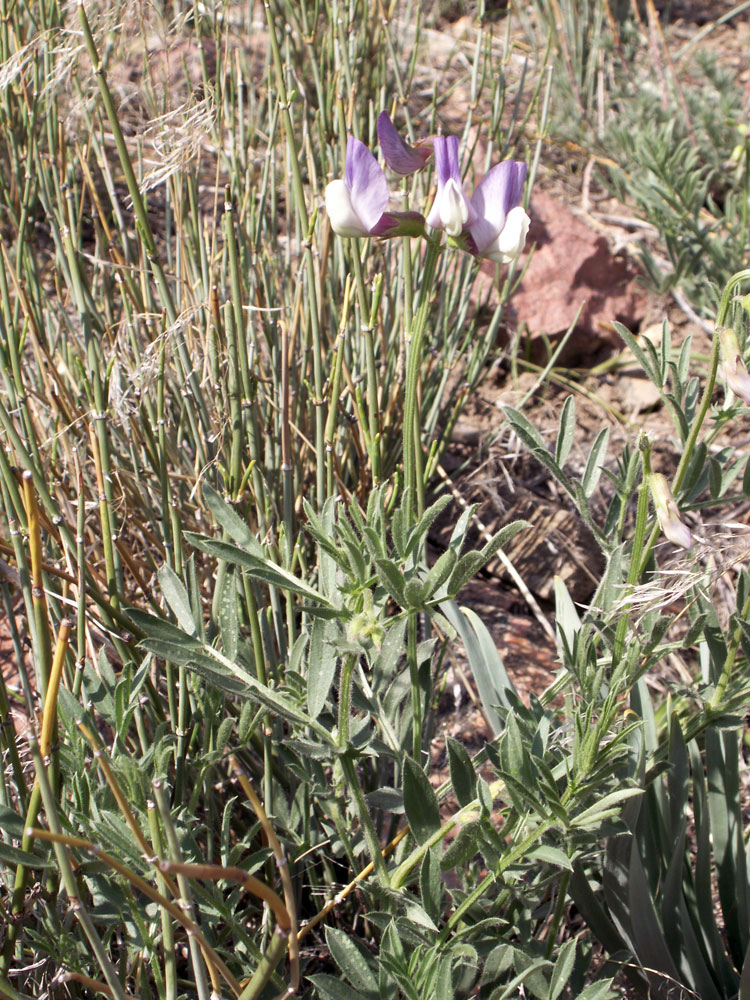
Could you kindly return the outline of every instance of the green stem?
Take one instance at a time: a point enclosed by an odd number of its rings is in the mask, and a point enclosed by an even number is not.
[[[564,870],[557,888],[557,899],[553,918],[548,931],[545,952],[546,959],[552,959],[558,931],[564,915],[567,898],[567,890],[570,879],[570,872]]]
[[[176,1000],[177,994],[177,976],[176,953],[172,920],[167,910],[162,907],[160,911],[162,932],[162,938],[164,949],[164,966],[165,1000]],[[154,852],[158,861],[164,860],[161,831],[159,826],[155,803],[150,800],[147,804],[147,812],[151,841],[154,847]],[[166,896],[168,891],[165,879],[157,864],[157,885],[160,893]]]
[[[347,276],[344,292],[344,297],[339,326],[338,336],[333,348],[334,364],[331,382],[330,395],[325,432],[326,455],[327,461],[327,492],[329,496],[333,496],[335,483],[334,439],[338,409],[346,327],[348,316],[351,278]]]
[[[172,820],[170,808],[165,795],[161,781],[156,780],[152,782],[154,797],[164,832],[167,848],[167,859],[182,863],[183,860],[178,835]],[[199,1000],[209,1000],[210,991],[206,968],[200,946],[193,933],[187,936],[196,991]],[[192,892],[188,878],[184,875],[178,873],[177,881],[181,897],[181,909],[192,922],[195,917]]]
[[[16,919],[11,920],[7,926],[3,953],[0,959],[0,975],[6,975],[13,959],[16,945],[18,931],[21,925],[20,916],[23,910],[30,869],[25,864],[19,864],[16,870],[11,902],[11,912]],[[42,801],[40,784],[38,780],[34,785],[28,804],[25,817],[24,832],[21,844],[21,850],[27,852],[31,851],[33,844],[33,838],[28,834],[28,830],[36,825]]]
[[[87,938],[92,952],[116,1000],[126,1000],[126,995],[115,970],[84,904],[68,852],[63,844],[54,843],[53,848],[72,909]],[[58,816],[56,800],[47,776],[47,769],[42,759],[37,741],[32,739],[30,746],[41,796],[43,802],[47,825],[52,833],[61,835],[62,831]]]
[[[290,101],[284,78],[284,71],[275,24],[269,1],[265,0],[265,9],[283,129],[287,141],[288,161],[298,222],[305,239],[304,250],[306,289],[309,305],[308,313],[312,340],[315,425],[316,477],[316,501],[318,508],[322,508],[325,498],[325,449],[324,440],[325,422],[322,404],[323,375],[318,304],[314,262],[312,250],[312,229],[307,210],[294,128],[290,111]],[[313,213],[313,226],[315,221],[315,213]]]
[[[710,713],[721,709],[721,704],[727,689],[737,655],[739,651],[743,633],[739,624],[733,632],[732,639],[714,694],[707,706]],[[740,621],[746,621],[750,615],[750,596],[748,596],[743,607],[739,613],[738,617]]]
[[[684,480],[692,457],[694,453],[698,438],[709,411],[718,370],[720,351],[720,339],[717,331],[726,324],[732,304],[734,289],[744,281],[750,280],[750,268],[746,268],[734,274],[728,281],[722,294],[717,314],[708,372],[700,405],[693,420],[672,484],[672,493],[676,498]],[[638,574],[641,575],[647,563],[654,545],[659,535],[658,525],[655,525],[643,550],[643,554],[638,565]]]
[[[638,500],[635,529],[632,545],[631,558],[626,585],[626,593],[630,593],[631,589],[636,585],[645,568],[646,562],[638,554],[649,548],[645,543],[649,504],[649,486],[648,479],[650,471],[650,462],[648,450],[643,450],[642,455],[643,466],[642,473],[642,479],[638,492]],[[625,639],[629,622],[629,616],[628,609],[623,609],[616,630],[613,651],[613,665],[618,664],[623,654]]]
[[[522,857],[534,844],[538,842],[553,825],[546,820],[536,828],[514,848],[499,861],[496,871],[488,874],[457,908],[446,923],[436,943],[436,948],[444,943],[473,905],[484,896],[489,888],[506,869]]]
[[[367,402],[369,451],[373,485],[378,486],[381,477],[379,415],[379,399],[374,341],[374,330],[382,294],[382,274],[378,274],[375,280],[372,301],[368,306],[367,296],[359,251],[359,243],[354,246],[353,258],[360,316],[361,330],[365,343],[365,353],[367,377]]]
[[[437,265],[442,248],[441,242],[437,239],[428,239],[424,261],[419,300],[410,331],[407,335],[407,364],[404,405],[403,440],[404,488],[411,488],[414,492],[411,496],[418,496],[416,446],[419,439],[421,449],[421,429],[417,405],[420,365],[422,358],[422,346]],[[413,508],[406,512],[410,522],[413,518]]]
[[[85,45],[93,66],[102,100],[115,143],[136,219],[139,234],[158,287],[162,304],[170,326],[177,324],[178,314],[165,270],[161,263],[145,206],[128,151],[118,115],[82,0],[79,0],[78,9]],[[178,336],[178,346],[180,362],[190,395],[193,399],[204,429],[209,429],[211,425],[204,399],[188,351],[184,337]],[[203,438],[194,427],[196,445],[201,456],[201,461],[205,461]],[[193,408],[188,407],[188,416],[192,419]]]
[[[239,1000],[255,1000],[260,996],[282,958],[288,946],[289,933],[277,925],[272,936],[269,944],[249,982],[240,995]]]
[[[243,572],[242,578],[245,597],[246,610],[250,624],[251,636],[256,674],[261,684],[268,686],[268,676],[259,611],[252,580]],[[262,722],[264,767],[263,788],[265,810],[269,813],[273,813],[273,748],[271,736],[268,729],[269,721],[267,716]]]
[[[375,872],[380,882],[385,886],[388,882],[387,869],[382,855],[380,843],[370,815],[366,800],[359,779],[349,745],[351,709],[351,696],[353,673],[357,660],[355,655],[351,654],[343,658],[340,681],[338,721],[338,742],[341,753],[340,760],[343,773],[350,790]]]

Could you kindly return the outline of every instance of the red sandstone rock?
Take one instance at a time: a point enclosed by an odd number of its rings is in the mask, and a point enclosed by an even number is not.
[[[645,292],[636,282],[636,269],[627,261],[612,255],[605,238],[594,231],[563,203],[544,191],[533,194],[530,214],[532,220],[526,247],[537,246],[522,283],[511,299],[508,318],[517,328],[524,324],[533,338],[544,333],[554,341],[559,339],[572,323],[581,304],[585,303],[581,316],[560,360],[564,364],[584,363],[599,349],[608,345],[621,347],[621,342],[609,325],[615,320],[636,331],[644,312]],[[495,275],[495,264],[486,261],[481,269],[489,277]]]

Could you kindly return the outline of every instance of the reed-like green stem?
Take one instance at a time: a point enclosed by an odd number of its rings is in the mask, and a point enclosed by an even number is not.
[[[309,306],[307,314],[311,333],[313,358],[314,411],[316,464],[316,504],[321,509],[325,499],[325,418],[323,410],[323,371],[318,307],[312,241],[313,232],[308,214],[303,183],[299,163],[299,152],[290,111],[290,101],[286,86],[283,66],[275,23],[269,0],[264,0],[280,111],[288,152],[288,161],[291,175],[295,209],[299,225],[305,240],[304,249],[305,272],[301,279],[305,281],[305,291]]]
[[[53,848],[66,892],[76,917],[82,928],[94,955],[104,975],[115,1000],[127,1000],[125,992],[83,901],[83,895],[79,888],[68,852],[65,846],[57,842],[53,842]],[[58,816],[56,799],[47,776],[47,770],[36,740],[31,740],[30,745],[35,768],[37,784],[44,807],[47,824],[51,832],[60,835],[62,831]],[[27,827],[25,837],[32,837],[31,830]]]
[[[169,912],[164,908],[160,908],[164,962],[164,968],[163,972],[165,989],[165,1000],[176,1000],[177,994],[177,971],[173,925]],[[150,799],[147,804],[147,811],[151,841],[153,845],[156,861],[164,860],[164,855],[162,837],[157,815],[155,803]],[[157,884],[161,895],[167,895],[167,884],[163,874],[159,871],[157,865]]]
[[[153,781],[152,786],[166,841],[168,858],[179,863],[183,861],[178,837],[161,781]],[[199,1000],[209,1000],[210,992],[205,963],[200,946],[194,935],[189,935],[189,948],[196,990]],[[194,921],[193,897],[189,881],[185,876],[178,874],[177,881],[181,894],[183,911],[190,920]]]
[[[333,371],[330,384],[328,414],[325,431],[327,466],[327,491],[329,496],[333,496],[335,489],[335,468],[334,437],[336,426],[345,341],[346,329],[348,320],[351,285],[350,277],[347,276],[344,289],[344,297],[341,309],[338,337],[333,350]]]
[[[256,1000],[262,993],[279,963],[282,959],[288,946],[289,932],[277,925],[269,943],[255,971],[237,1000]]]
[[[415,498],[421,492],[417,483],[416,439],[419,439],[421,449],[421,426],[418,410],[419,377],[422,360],[422,348],[433,290],[435,274],[442,247],[440,240],[432,237],[427,242],[420,278],[420,294],[415,316],[411,320],[406,336],[407,358],[404,405],[403,434],[404,487],[413,489]],[[415,514],[413,510],[405,511],[410,521]]]

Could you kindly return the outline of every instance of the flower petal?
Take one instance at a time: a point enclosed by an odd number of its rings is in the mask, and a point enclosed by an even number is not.
[[[692,545],[692,535],[689,529],[680,516],[680,512],[665,476],[659,473],[652,473],[648,478],[648,484],[653,500],[656,517],[660,528],[665,537],[674,544],[689,550]]]
[[[722,372],[728,388],[738,397],[743,400],[745,404],[750,405],[750,376],[739,354],[733,361],[722,362]]]
[[[716,328],[720,339],[722,363],[720,369],[728,388],[748,405],[750,405],[750,376],[743,360],[737,335],[734,329],[730,327]]]
[[[379,221],[388,203],[389,196],[388,185],[383,171],[370,151],[363,143],[349,135],[347,146],[345,182],[350,192],[352,209],[368,233],[371,233]]]
[[[439,136],[433,140],[438,185],[442,186],[451,178],[461,186],[461,179],[459,159],[459,139],[454,136],[443,137]]]
[[[503,229],[490,246],[483,251],[480,256],[506,264],[510,263],[520,255],[524,248],[530,224],[530,218],[521,206],[516,206],[508,213]]]
[[[325,199],[326,209],[333,231],[340,236],[349,237],[367,237],[369,233],[352,207],[351,195],[350,190],[345,181],[338,179],[328,183],[325,192]]]
[[[481,256],[489,256],[493,251],[492,246],[503,231],[507,217],[511,210],[520,204],[527,168],[525,163],[518,161],[505,161],[490,169],[475,190],[471,203],[476,213],[476,221],[470,225],[470,232],[476,248],[476,253]]]
[[[476,214],[463,189],[458,156],[459,144],[457,137],[435,137],[433,144],[438,186],[434,203],[427,217],[428,224],[434,229],[444,229],[452,236],[458,236],[465,225],[471,226],[475,220]]]
[[[388,167],[396,173],[402,175],[408,175],[422,168],[431,154],[431,150],[423,147],[412,147],[405,142],[396,129],[387,113],[383,110],[378,117],[377,126],[379,144]]]

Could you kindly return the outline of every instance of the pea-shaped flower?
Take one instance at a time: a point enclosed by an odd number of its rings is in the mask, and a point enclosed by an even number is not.
[[[516,259],[523,251],[531,219],[520,204],[527,171],[526,163],[518,161],[505,161],[490,169],[479,184],[470,202],[476,214],[476,219],[469,227],[469,245],[477,255],[502,263],[509,263]]]
[[[375,236],[388,238],[400,235],[422,235],[425,217],[415,212],[388,212],[389,190],[383,171],[370,151],[360,140],[348,136],[344,179],[337,179],[327,185],[325,193],[326,210],[334,232],[343,237],[360,237]]]
[[[722,359],[720,369],[727,386],[736,396],[743,400],[745,404],[750,405],[750,375],[743,361],[736,332],[731,327],[726,327],[716,330],[720,338],[721,353]]]
[[[437,176],[437,194],[426,222],[434,228],[444,229],[447,234],[455,238],[463,233],[466,237],[466,247],[475,255],[508,264],[517,258],[524,248],[530,220],[520,203],[527,170],[526,164],[519,161],[505,161],[492,168],[484,177],[469,200],[463,188],[458,157],[459,144],[457,137],[435,137],[433,143]]]
[[[455,136],[435,137],[433,144],[438,187],[434,203],[427,217],[428,224],[434,229],[443,229],[450,237],[458,237],[463,231],[465,226],[470,225],[476,220],[476,213],[463,190],[458,156],[459,142]]]
[[[649,475],[648,484],[652,497],[657,520],[661,531],[671,543],[689,550],[692,546],[692,534],[687,526],[680,516],[680,512],[665,476],[658,473],[653,473]]]

